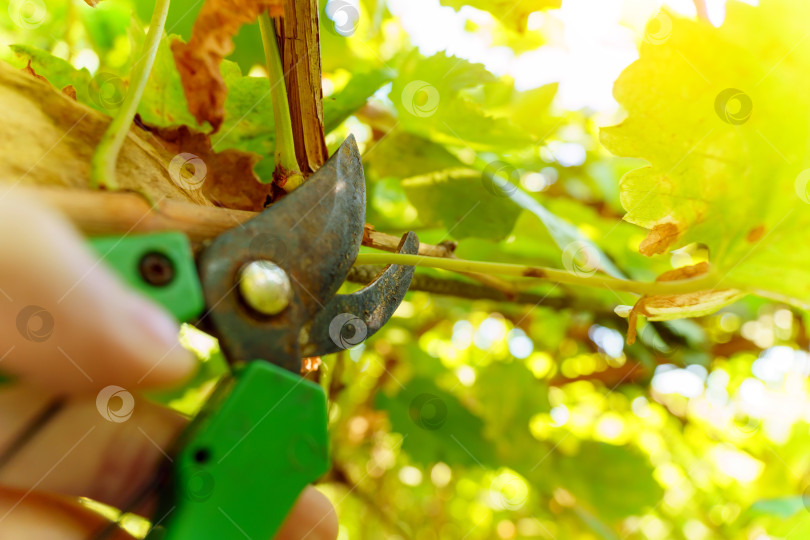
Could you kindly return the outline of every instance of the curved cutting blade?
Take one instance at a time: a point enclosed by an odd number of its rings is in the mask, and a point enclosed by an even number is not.
[[[365,218],[365,182],[359,154],[354,138],[350,136],[327,162],[300,187],[243,225],[220,235],[204,250],[199,259],[200,275],[208,311],[205,316],[230,362],[266,360],[297,373],[301,371],[298,338],[302,325],[331,300],[344,280],[356,257],[361,243]],[[270,260],[282,267],[290,279],[294,294],[289,306],[276,316],[261,315],[247,306],[241,298],[238,288],[239,273],[243,266],[254,260]]]
[[[384,325],[393,314],[405,296],[414,273],[415,267],[393,264],[386,267],[375,280],[362,289],[351,294],[337,295],[317,314],[311,324],[305,326],[301,336],[301,351],[304,356],[318,356],[332,353],[354,346],[372,335]],[[397,253],[418,254],[419,241],[415,233],[409,232],[401,239]]]

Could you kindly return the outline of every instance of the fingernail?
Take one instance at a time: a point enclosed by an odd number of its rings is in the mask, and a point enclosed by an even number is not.
[[[191,375],[196,365],[194,355],[179,343],[179,325],[165,310],[138,295],[134,295],[131,306],[130,316],[132,323],[130,334],[141,340],[140,349],[140,354],[146,367],[144,374],[144,382],[160,384],[170,384],[179,382]]]

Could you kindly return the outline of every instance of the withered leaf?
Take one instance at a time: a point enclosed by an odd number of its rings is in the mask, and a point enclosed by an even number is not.
[[[49,85],[51,84],[47,78],[37,73],[34,69],[32,65],[32,61],[33,60],[29,59],[27,65],[20,70],[32,76],[37,79],[42,81]],[[61,92],[75,101],[77,99],[77,95],[76,90],[74,86],[69,84],[62,88]]]
[[[0,136],[0,152],[5,156],[0,165],[0,178],[20,179],[21,183],[78,188],[88,188],[92,155],[98,141],[111,121],[110,117],[64,96],[59,90],[40,78],[0,63],[0,101],[7,107],[0,107],[0,122],[4,127],[4,136]],[[143,124],[134,123],[128,133],[117,162],[117,176],[121,189],[143,192],[156,201],[166,199],[189,202],[205,206],[222,206],[241,209],[261,210],[272,186],[259,183],[251,169],[259,155],[231,149],[218,153],[213,151],[207,135],[186,129],[155,131]],[[183,152],[205,165],[203,183],[196,185],[184,182],[184,176],[176,174],[182,169]]]
[[[0,104],[0,123],[4,128],[0,136],[0,152],[5,157],[0,163],[0,178],[23,184],[86,189],[89,185],[90,165],[94,149],[110,122],[110,117],[81,103],[68,99],[48,83],[0,62]],[[174,184],[166,168],[174,155],[153,143],[147,132],[134,126],[127,135],[117,162],[117,176],[120,188],[145,193],[155,200],[165,199],[214,206],[199,191],[189,192]]]
[[[670,320],[687,317],[697,317],[710,314],[727,305],[741,298],[747,294],[736,289],[712,289],[679,294],[657,295],[642,296],[629,311],[625,309],[617,310],[617,314],[628,317],[628,326],[627,343],[631,344],[635,342],[637,317],[641,315],[652,321]],[[710,269],[709,263],[705,261],[694,265],[677,268],[666,272],[657,277],[656,281],[661,282],[691,279],[707,273]]]
[[[29,59],[27,64],[21,71],[30,75],[37,79],[38,79],[50,84],[45,77],[36,73],[32,66],[32,61]]]
[[[268,197],[272,198],[274,188],[273,184],[262,184],[253,171],[254,165],[262,158],[258,154],[234,149],[229,149],[219,152],[213,150],[209,135],[191,129],[186,126],[159,128],[146,127],[155,137],[154,143],[175,156],[169,164],[171,178],[187,191],[201,190],[204,197],[215,205],[233,209],[260,211],[265,207]]]
[[[656,278],[656,281],[661,282],[683,280],[693,278],[707,273],[710,269],[710,264],[705,261],[696,264],[677,268],[664,272]]]
[[[679,233],[678,228],[675,224],[669,222],[656,225],[648,234],[639,246],[639,252],[647,256],[664,253],[671,244],[676,240]]]
[[[234,50],[232,38],[242,25],[256,20],[261,13],[267,12],[272,16],[279,16],[283,15],[282,0],[206,0],[193,26],[191,38],[187,44],[179,40],[174,41],[171,48],[182,82],[189,109],[200,125],[208,121],[216,133],[224,119],[227,89],[219,67],[222,60]]]
[[[68,85],[64,87],[63,87],[61,91],[65,95],[69,97],[75,101],[77,100],[77,95],[75,87],[72,85]]]

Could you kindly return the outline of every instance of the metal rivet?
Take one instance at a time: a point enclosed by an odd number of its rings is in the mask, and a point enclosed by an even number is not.
[[[260,260],[248,263],[241,270],[239,280],[239,290],[246,303],[257,312],[268,315],[276,315],[285,309],[289,304],[292,298],[292,287],[288,276],[282,268],[271,261]]]
[[[151,252],[144,255],[139,262],[139,271],[143,279],[148,283],[154,286],[164,286],[170,283],[174,279],[175,273],[174,267],[171,260],[165,255],[159,252]]]

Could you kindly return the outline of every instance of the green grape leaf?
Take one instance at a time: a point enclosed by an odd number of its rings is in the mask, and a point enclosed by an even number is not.
[[[623,273],[602,250],[573,224],[568,222],[550,211],[535,198],[516,186],[508,186],[504,193],[513,203],[530,212],[539,219],[562,252],[562,262],[564,266],[570,266],[574,269],[579,268],[587,272],[600,271],[615,277],[624,277]]]
[[[76,90],[77,101],[107,113],[107,110],[99,106],[91,97],[90,89],[91,75],[87,69],[77,69],[68,62],[55,56],[48,52],[37,48],[22,44],[9,45],[11,49],[18,57],[31,61],[31,66],[37,74],[46,78],[51,85],[60,90],[71,84]]]
[[[529,15],[533,12],[549,9],[561,8],[561,0],[532,0],[515,2],[510,0],[441,0],[441,4],[451,7],[457,10],[464,6],[468,6],[489,12],[496,18],[502,21],[504,25],[513,30],[522,33],[526,31],[526,22]]]
[[[447,170],[409,178],[403,181],[402,185],[408,198],[418,211],[420,219],[427,225],[443,225],[454,238],[478,237],[499,240],[507,237],[514,226],[520,211],[508,198],[488,185],[480,172],[465,168]]]
[[[228,93],[225,104],[225,118],[218,132],[212,136],[212,148],[218,152],[227,149],[236,149],[254,153],[264,157],[253,169],[262,181],[271,181],[274,167],[275,131],[269,80],[263,77],[243,76],[240,68],[236,63],[226,60],[221,63],[221,72],[228,88]]]
[[[633,515],[641,515],[651,508],[657,505],[663,495],[663,490],[653,477],[653,469],[646,457],[629,447],[619,446],[593,441],[583,441],[577,455],[558,458],[556,474],[563,486],[604,520],[611,522]]]
[[[377,394],[375,403],[378,409],[387,411],[393,430],[404,435],[402,446],[414,461],[423,465],[431,465],[440,461],[453,465],[472,466],[479,465],[492,467],[496,466],[492,447],[482,434],[484,422],[463,406],[456,397],[437,387],[431,380],[424,378],[414,378],[392,397],[382,393]]]
[[[345,87],[333,95],[323,99],[324,131],[327,134],[338,127],[351,115],[366,104],[367,100],[371,96],[393,77],[393,73],[387,69],[377,69],[367,72],[354,74]]]
[[[374,177],[381,178],[391,177],[402,179],[427,174],[446,169],[464,167],[464,164],[444,147],[429,140],[400,130],[394,130],[374,146],[372,150],[366,153],[363,157],[364,165],[368,173]]]
[[[511,88],[511,84],[497,79],[480,64],[476,64],[442,53],[426,58],[415,51],[404,59],[393,82],[390,98],[397,108],[400,124],[405,130],[443,144],[454,144],[482,150],[522,148],[532,143],[535,137],[519,128],[512,120],[510,112],[488,110],[485,103],[487,94]]]
[[[170,47],[172,42],[180,37],[176,35],[164,35],[161,39],[152,70],[146,84],[143,95],[138,107],[138,112],[145,123],[162,127],[177,125],[197,126],[196,120],[189,111],[179,74]]]
[[[488,429],[496,436],[508,436],[510,431],[521,427],[528,433],[529,420],[536,414],[550,411],[547,384],[536,379],[523,363],[515,361],[510,363],[495,362],[479,370],[474,387],[475,393],[482,407],[482,415],[487,422]],[[505,393],[504,388],[509,388],[513,390]]]
[[[810,221],[807,185],[810,180],[810,156],[806,142],[810,136],[810,98],[802,88],[810,63],[810,42],[804,40],[807,24],[794,14],[805,5],[797,0],[763,0],[758,7],[729,1],[725,23],[717,29],[707,22],[679,18],[663,10],[642,46],[639,60],[626,69],[615,85],[615,97],[627,110],[628,118],[619,125],[601,130],[601,140],[615,155],[644,158],[651,166],[629,172],[621,180],[621,201],[627,213],[624,219],[651,230],[642,252],[652,255],[694,243],[707,245],[712,266],[723,279],[717,288],[737,288],[810,307],[810,252],[795,247],[803,244]]]
[[[510,362],[495,362],[478,370],[475,383],[472,388],[480,411],[480,415],[486,422],[485,434],[498,450],[498,456],[504,464],[526,475],[549,450],[547,443],[537,440],[532,434],[529,427],[530,421],[533,416],[550,410],[547,384],[536,379],[526,366],[520,360]]]
[[[558,90],[558,84],[554,83],[523,91],[516,91],[513,85],[509,85],[500,82],[483,85],[483,95],[480,101],[485,110],[498,116],[502,116],[510,121],[515,128],[529,135],[535,140],[542,141],[559,125],[560,121],[548,113],[549,108]]]

